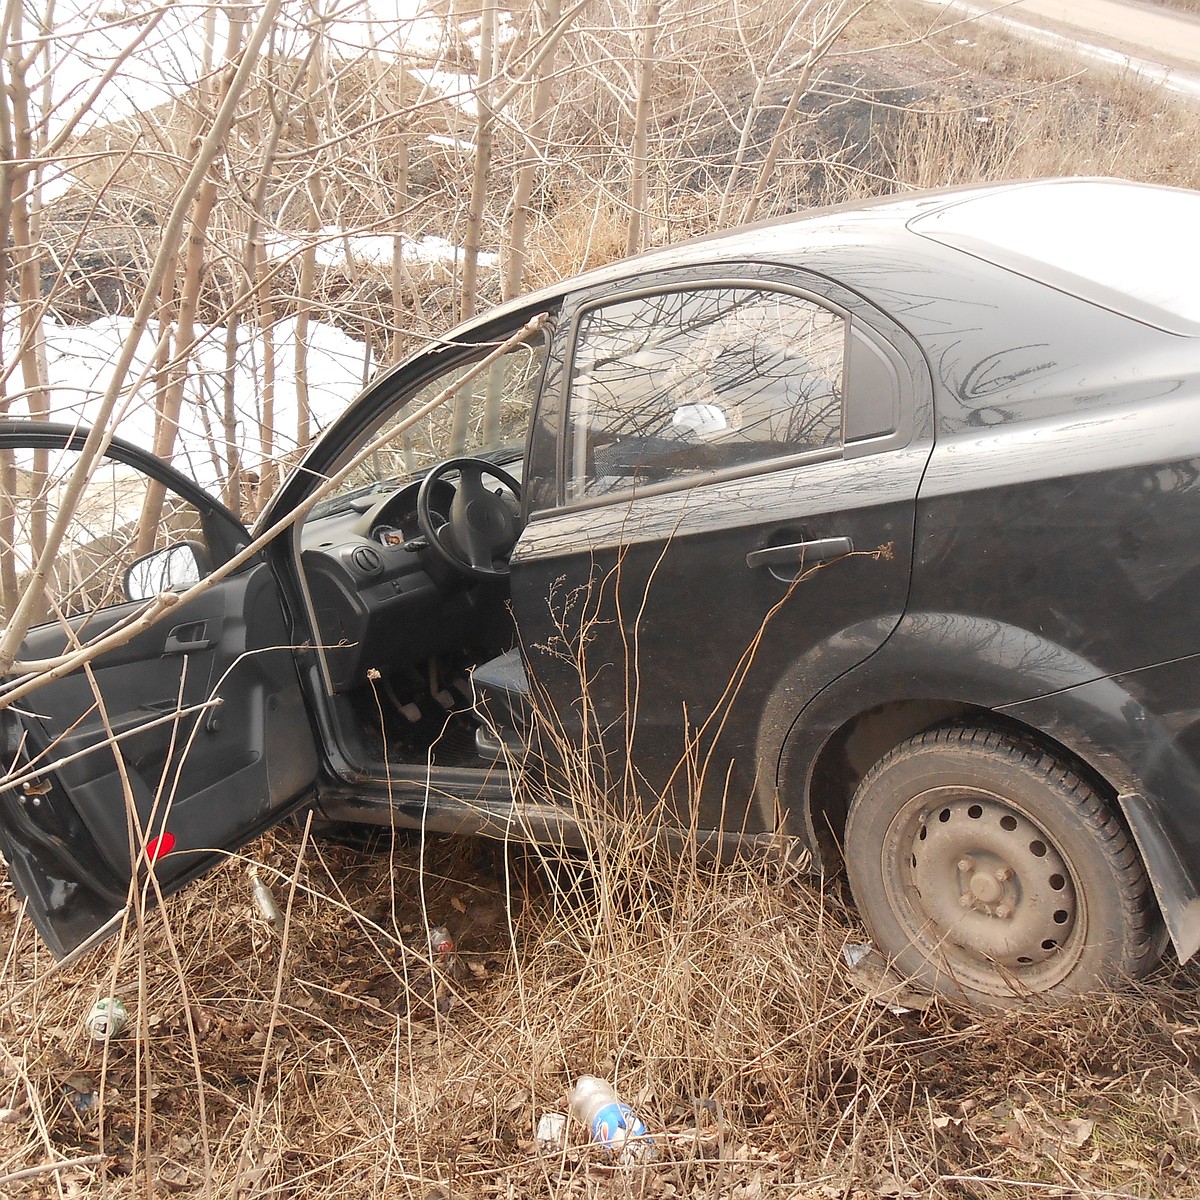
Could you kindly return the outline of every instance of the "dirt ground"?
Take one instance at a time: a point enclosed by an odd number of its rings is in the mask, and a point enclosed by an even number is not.
[[[763,863],[713,873],[694,864],[594,850],[588,866],[543,863],[522,849],[465,839],[348,845],[307,838],[291,828],[250,848],[286,917],[274,932],[253,904],[244,857],[148,917],[145,931],[39,983],[50,966],[11,897],[0,920],[7,1008],[0,1017],[0,1191],[15,1197],[172,1195],[253,1196],[612,1196],[772,1197],[1189,1195],[1200,1141],[1200,1027],[1195,1020],[1196,973],[1166,968],[1149,984],[1069,1010],[983,1016],[921,1001],[846,963],[864,934],[838,894],[821,896],[800,879]],[[622,1170],[571,1125],[565,1148],[539,1147],[533,1135],[542,1112],[565,1112],[565,1091],[585,1072],[613,1078],[658,1139],[655,1162]],[[119,993],[132,1013],[129,1029],[107,1044],[90,1041],[82,1021],[96,997]],[[423,952],[426,924],[446,923],[458,944],[459,966],[432,983]],[[69,1165],[24,1179],[13,1173],[53,1161]]]

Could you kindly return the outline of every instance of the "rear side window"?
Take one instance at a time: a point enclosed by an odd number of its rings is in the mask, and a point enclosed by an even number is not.
[[[847,323],[842,316],[807,298],[781,291],[724,286],[653,294],[590,309],[579,319],[572,363],[568,418],[568,499],[576,500],[837,447],[843,439],[843,379]]]

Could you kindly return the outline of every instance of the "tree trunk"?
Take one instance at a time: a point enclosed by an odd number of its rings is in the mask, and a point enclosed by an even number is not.
[[[210,170],[197,192],[189,224],[173,356],[168,375],[168,385],[157,414],[153,452],[168,463],[172,459],[184,397],[188,364],[195,339],[196,317],[203,283],[208,222],[217,197],[217,180]],[[138,525],[136,553],[145,554],[155,545],[166,493],[165,485],[150,480]],[[227,63],[219,95],[224,99],[233,83],[235,73],[234,62],[240,50],[246,22],[245,10],[239,9],[232,12],[226,56]],[[198,132],[192,143],[193,155],[198,154],[203,137]]]
[[[491,164],[494,117],[491,104],[496,24],[496,0],[484,0],[481,20],[479,70],[476,92],[476,143],[464,250],[460,315],[463,321],[474,315],[477,307],[478,277],[478,261],[481,247],[483,222]]]
[[[13,153],[13,195],[10,213],[13,265],[17,278],[19,309],[19,358],[22,381],[31,418],[46,420],[50,414],[50,402],[43,322],[45,308],[41,293],[41,268],[37,209],[37,173],[27,74],[29,64],[21,55],[23,40],[19,8],[13,18],[7,52],[10,111]],[[26,538],[35,562],[45,550],[48,522],[47,474],[49,458],[46,450],[35,450],[32,457],[32,468],[29,478],[29,526],[15,533]],[[36,596],[30,617],[32,624],[45,620],[48,613],[44,593]]]
[[[308,348],[316,270],[317,239],[321,228],[324,193],[314,156],[309,169],[309,176],[302,190],[307,202],[306,223],[307,240],[301,259],[297,294],[294,357],[293,361],[297,409],[295,433],[297,449],[303,450],[309,444],[311,433],[311,411],[308,381]],[[318,125],[314,109],[316,92],[324,76],[324,61],[320,49],[321,28],[319,15],[313,6],[310,10],[314,27],[314,47],[305,76],[303,123],[307,148],[315,157],[319,141]]]
[[[24,173],[16,169],[13,140],[12,113],[9,99],[10,90],[7,78],[0,78],[0,313],[7,303],[10,272],[11,223],[15,196],[23,187]],[[12,454],[6,451],[0,454],[0,545],[13,546],[15,537],[16,470]],[[3,552],[0,556],[0,618],[6,621],[14,611],[18,598],[18,584],[15,555]],[[2,28],[2,44],[12,45],[11,25],[19,13],[19,2],[10,2],[4,9]],[[0,417],[7,415],[10,403],[6,378],[0,374]],[[0,364],[4,361],[3,334],[6,328],[0,320]],[[8,65],[6,58],[0,61],[7,77]]]
[[[648,145],[648,128],[651,92],[653,81],[653,53],[660,11],[659,0],[647,0],[643,14],[641,31],[635,107],[635,120],[630,182],[630,212],[626,251],[627,255],[634,255],[642,248],[644,239]]]
[[[513,298],[522,291],[528,255],[527,238],[532,209],[531,200],[536,180],[540,157],[545,154],[547,142],[544,136],[552,93],[555,55],[552,49],[539,68],[534,87],[529,125],[526,131],[524,152],[516,180],[504,275],[503,299]],[[561,13],[560,0],[543,0],[542,35],[547,34],[559,21]]]

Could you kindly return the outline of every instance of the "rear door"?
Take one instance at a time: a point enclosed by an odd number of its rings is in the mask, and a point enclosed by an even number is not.
[[[291,636],[274,578],[266,564],[257,560],[176,607],[147,629],[135,623],[149,596],[185,588],[228,559],[249,540],[235,517],[176,471],[132,447],[117,444],[85,489],[41,594],[37,620],[24,639],[17,667],[0,689],[0,718],[6,774],[0,797],[0,847],[40,933],[57,956],[69,954],[120,917],[135,887],[149,888],[149,873],[167,894],[222,860],[225,852],[273,824],[309,792],[317,773],[316,745],[298,683]],[[55,516],[83,440],[66,427],[0,421],[0,532],[10,552],[0,587],[6,618],[29,579],[35,549]],[[50,666],[79,645],[112,635],[115,643],[86,666],[49,679],[16,701],[5,702],[23,679]],[[152,480],[166,488],[160,518],[148,523],[143,505]]]
[[[664,274],[583,296],[563,321],[561,418],[558,427],[558,496],[533,516],[513,556],[513,596],[534,677],[551,692],[557,714],[588,726],[589,743],[603,746],[609,788],[653,804],[666,795],[669,820],[748,833],[776,827],[775,771],[783,736],[815,692],[877,650],[901,618],[910,582],[916,493],[933,441],[928,371],[910,339],[880,312],[828,281],[796,270],[746,266]]]

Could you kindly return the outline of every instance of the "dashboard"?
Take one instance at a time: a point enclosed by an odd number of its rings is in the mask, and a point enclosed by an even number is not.
[[[418,478],[392,490],[347,497],[334,511],[310,516],[301,530],[301,564],[335,692],[347,692],[363,684],[367,669],[392,670],[465,645],[475,624],[476,589],[431,550],[417,523]],[[429,498],[431,514],[447,522],[457,489],[445,478],[434,481]]]
[[[300,536],[300,560],[334,691],[350,691],[364,683],[366,671],[373,666],[384,672],[428,658],[463,642],[463,622],[470,616],[465,582],[430,551],[416,521],[416,497],[421,483],[418,479],[391,492],[351,498],[341,509],[306,520]],[[430,510],[447,521],[456,490],[449,481],[439,480],[432,491]]]

